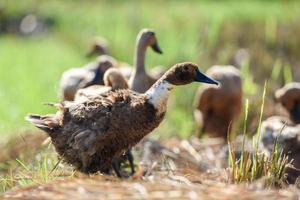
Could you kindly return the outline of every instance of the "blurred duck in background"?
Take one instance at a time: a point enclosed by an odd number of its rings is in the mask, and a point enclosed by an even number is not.
[[[149,75],[146,71],[145,66],[145,59],[147,48],[150,47],[157,53],[162,54],[162,51],[159,46],[157,40],[155,33],[149,29],[142,29],[137,36],[134,57],[134,62],[133,67],[128,64],[129,63],[119,62],[117,66],[125,78],[130,79],[130,88],[138,92],[144,92],[151,87],[153,83],[161,77],[166,71],[163,66],[157,66],[149,70]],[[89,56],[96,55],[108,54],[108,45],[106,40],[101,37],[96,37],[92,43],[89,51],[87,55]]]
[[[159,46],[154,31],[148,29],[144,29],[139,32],[139,33],[137,37],[135,53],[134,60],[134,68],[129,80],[129,87],[133,90],[142,93],[146,91],[156,82],[158,77],[155,78],[147,74],[145,67],[145,56],[147,48],[150,46],[154,52],[161,54],[162,54],[162,51]]]
[[[221,84],[219,86],[207,85],[200,86],[197,92],[195,99],[195,105],[194,116],[199,132],[200,130],[199,136],[203,134],[203,133],[207,133],[209,137],[222,137],[226,139],[227,133],[231,131],[231,127],[233,127],[239,116],[241,112],[243,92],[242,91],[242,86],[241,75],[239,70],[233,66],[212,66],[206,73],[215,80]]]
[[[116,68],[109,68],[104,74],[104,85],[94,85],[81,89],[79,89],[76,93],[75,97],[75,101],[79,101],[84,99],[88,99],[93,96],[102,94],[109,91],[114,91],[120,89],[128,89],[128,85],[127,81],[120,71]]]
[[[111,57],[106,55],[102,55],[97,58],[95,62],[90,63],[82,67],[78,68],[73,68],[63,73],[60,83],[59,95],[61,99],[62,100],[73,101],[74,99],[75,94],[79,89],[87,87],[93,85],[104,85],[103,77],[106,70],[117,65],[117,63],[115,59]]]
[[[287,181],[290,183],[295,183],[296,179],[300,176],[300,83],[294,82],[286,84],[283,88],[278,89],[275,93],[275,97],[277,101],[281,104],[284,109],[288,113],[288,117],[280,116],[273,116],[263,121],[261,130],[262,140],[262,145],[265,150],[270,154],[274,148],[274,144],[276,140],[279,145],[283,150],[283,153],[287,155],[290,162],[292,162],[292,166],[288,167],[287,172]]]
[[[293,166],[289,166],[286,171],[287,175],[287,181],[294,184],[298,176],[300,176],[300,125],[295,125],[288,119],[284,117],[278,116],[273,116],[263,121],[261,128],[262,145],[268,154],[271,154],[274,150],[274,146],[276,139],[278,145],[283,149],[283,153],[287,155],[289,160]]]
[[[300,83],[294,82],[286,84],[284,87],[283,87],[276,91],[275,96],[276,100],[283,106],[288,113],[291,120],[293,122],[297,124],[299,124],[300,122]]]
[[[106,39],[100,36],[98,36],[93,39],[89,47],[89,50],[87,54],[87,57],[96,56],[104,55],[108,55],[110,54],[109,51],[108,43]]]

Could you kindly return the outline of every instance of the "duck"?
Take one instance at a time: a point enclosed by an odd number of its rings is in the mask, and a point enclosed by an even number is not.
[[[273,152],[274,148],[275,140],[282,149],[284,154],[287,155],[289,160],[294,167],[289,166],[285,172],[287,175],[287,181],[290,183],[295,183],[296,179],[300,176],[300,170],[299,172],[300,166],[300,124],[294,124],[290,119],[283,116],[276,116],[276,115],[268,118],[263,121],[261,127],[261,144],[263,149],[269,156]]]
[[[283,106],[288,113],[290,118],[294,123],[299,124],[300,122],[300,83],[298,82],[293,82],[286,84],[286,85],[279,89],[275,92],[275,97],[278,102]]]
[[[90,44],[88,52],[86,55],[87,57],[96,56],[106,55],[110,55],[109,51],[108,42],[104,37],[99,36],[94,38]]]
[[[38,128],[46,132],[50,137],[57,152],[65,161],[73,166],[78,170],[85,173],[94,173],[96,172],[107,173],[112,166],[117,176],[121,176],[116,166],[118,164],[117,160],[126,152],[156,128],[157,128],[164,118],[166,111],[168,98],[172,89],[176,86],[189,84],[193,82],[201,82],[209,84],[219,84],[201,72],[196,64],[189,62],[175,64],[149,89],[144,93],[137,93],[130,89],[111,91],[80,102],[76,101],[71,102],[67,101],[52,105],[60,109],[54,114],[45,115],[29,114],[26,119]]]
[[[139,92],[144,92],[151,87],[154,82],[160,78],[165,71],[164,67],[159,65],[149,71],[149,74],[146,73],[145,68],[145,56],[147,47],[151,46],[154,52],[161,54],[163,53],[161,49],[158,44],[156,36],[154,31],[146,28],[144,28],[139,32],[137,36],[136,43],[134,58],[134,65],[133,67],[129,64],[125,62],[119,62],[118,65],[119,70],[122,72],[123,76],[130,80],[132,87],[129,88],[138,88]],[[101,37],[97,37],[92,44],[88,54],[89,56],[94,55],[102,55],[104,54],[109,55],[108,50],[104,51],[103,49],[107,49],[107,43],[105,39]],[[141,86],[146,83],[145,87]]]
[[[161,54],[163,53],[161,49],[158,44],[155,32],[153,30],[147,29],[142,29],[137,36],[134,60],[134,68],[131,74],[129,81],[129,87],[133,90],[140,93],[143,93],[149,89],[157,80],[149,75],[146,71],[145,66],[145,56],[147,48],[148,47],[150,46],[154,52]]]
[[[215,65],[210,68],[206,73],[211,77],[219,82],[221,84],[219,86],[209,85],[204,85],[199,87],[196,93],[195,100],[194,118],[199,131],[199,136],[206,132],[209,137],[220,137],[226,139],[227,137],[227,133],[230,132],[231,128],[237,120],[241,112],[242,104],[242,99],[243,95],[242,90],[242,84],[240,71],[235,67],[231,65]]]
[[[88,87],[80,89],[76,92],[74,101],[82,101],[83,99],[87,99],[95,95],[99,95],[109,91],[112,91],[120,89],[128,89],[128,84],[126,79],[122,74],[117,68],[110,68],[104,73],[103,82],[104,80],[104,85],[92,85]]]
[[[61,100],[66,101],[73,101],[77,90],[81,88],[83,88],[87,87],[91,85],[102,85],[104,84],[103,77],[106,70],[117,65],[116,63],[117,63],[115,59],[111,57],[106,55],[102,55],[97,58],[95,62],[92,62],[87,64],[82,67],[78,68],[73,68],[68,70],[63,73],[60,81],[59,94]]]

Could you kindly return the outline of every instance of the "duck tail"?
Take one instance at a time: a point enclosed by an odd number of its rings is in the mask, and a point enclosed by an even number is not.
[[[56,115],[47,115],[43,116],[34,114],[30,114],[24,118],[38,128],[46,132],[51,136],[51,132],[52,133],[60,127],[61,122],[60,118]]]

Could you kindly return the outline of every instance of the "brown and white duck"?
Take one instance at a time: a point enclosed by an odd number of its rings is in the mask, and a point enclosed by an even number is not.
[[[147,92],[140,94],[130,90],[118,90],[105,93],[82,102],[64,102],[56,105],[59,109],[58,113],[51,115],[28,115],[26,119],[49,134],[58,154],[80,171],[87,173],[93,173],[99,171],[107,174],[112,165],[115,170],[117,175],[121,175],[116,170],[115,163],[126,151],[135,145],[155,128],[159,126],[165,115],[169,95],[171,91],[175,86],[188,84],[194,82],[203,82],[211,84],[219,84],[200,72],[197,65],[188,62],[175,65],[164,74]]]
[[[134,60],[134,68],[131,74],[129,81],[129,87],[133,90],[140,93],[143,93],[149,89],[149,88],[158,80],[148,74],[147,73],[145,67],[145,56],[147,48],[147,47],[151,46],[154,52],[160,53],[161,54],[162,52],[158,44],[156,36],[154,32],[154,31],[147,29],[142,29],[137,36],[135,53]]]
[[[59,97],[63,100],[73,101],[76,91],[79,89],[87,87],[91,85],[102,85],[104,84],[103,79],[104,74],[106,70],[117,65],[115,59],[109,56],[105,55],[98,57],[95,62],[90,63],[82,67],[78,68],[73,68],[69,70],[64,72],[60,81]]]
[[[275,96],[276,100],[281,103],[281,105],[285,108],[289,115],[291,120],[295,123],[298,124],[300,123],[300,83],[296,82],[292,82],[287,84],[283,87],[280,89],[276,91]]]
[[[194,114],[195,120],[200,129],[200,134],[205,133],[212,137],[222,137],[226,139],[230,124],[235,122],[238,118],[240,114],[241,110],[242,102],[242,84],[240,72],[238,69],[233,66],[213,66],[206,72],[209,76],[220,82],[220,86],[216,87],[211,85],[206,85],[200,86],[197,92],[195,99],[195,107]]]

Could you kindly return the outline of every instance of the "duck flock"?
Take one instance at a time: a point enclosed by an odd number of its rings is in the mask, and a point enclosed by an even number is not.
[[[26,119],[40,129],[48,133],[57,152],[64,160],[78,170],[85,173],[94,173],[99,172],[107,174],[114,174],[121,178],[126,176],[121,168],[121,162],[129,161],[132,176],[135,172],[134,161],[131,149],[156,128],[157,128],[164,118],[167,108],[167,102],[172,89],[176,86],[185,85],[194,82],[202,82],[195,95],[195,102],[194,117],[200,135],[205,134],[211,137],[221,137],[226,139],[228,133],[232,131],[240,117],[243,101],[243,89],[241,74],[238,66],[215,65],[207,70],[206,75],[200,71],[196,64],[189,62],[175,64],[167,70],[160,66],[154,67],[148,73],[145,68],[145,57],[147,49],[150,46],[155,53],[163,54],[158,44],[158,40],[153,30],[143,29],[137,35],[133,67],[126,63],[118,61],[109,55],[108,44],[104,38],[96,38],[88,52],[88,56],[97,55],[96,60],[82,67],[71,69],[63,73],[60,83],[59,96],[62,102],[48,105],[57,107],[58,111],[54,114],[45,115],[29,114]],[[284,153],[289,154],[290,159],[294,159],[294,168],[290,170],[291,183],[299,174],[300,160],[297,155],[300,150],[300,103],[300,83],[290,83],[277,91],[275,96],[289,114],[289,117],[279,116],[273,116],[265,120],[262,124],[262,147],[271,153],[275,139],[280,135],[279,141],[284,147]]]

